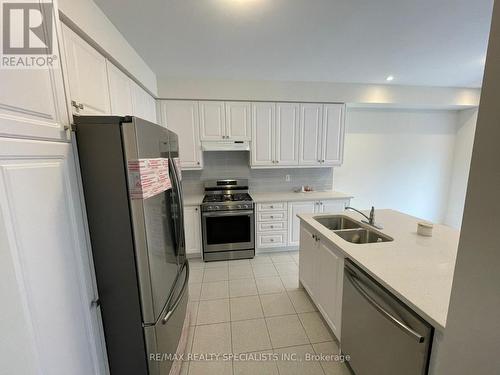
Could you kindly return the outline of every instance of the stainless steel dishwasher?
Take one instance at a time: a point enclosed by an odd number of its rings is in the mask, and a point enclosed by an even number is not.
[[[427,373],[433,332],[433,327],[389,292],[347,258],[345,263],[344,276],[341,337],[341,350],[343,354],[350,356],[349,366],[356,375],[422,375]]]

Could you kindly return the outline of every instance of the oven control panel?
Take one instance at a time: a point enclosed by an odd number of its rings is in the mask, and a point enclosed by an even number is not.
[[[210,204],[206,204],[202,205],[202,211],[223,211],[244,210],[253,210],[253,203],[236,203],[232,203]]]

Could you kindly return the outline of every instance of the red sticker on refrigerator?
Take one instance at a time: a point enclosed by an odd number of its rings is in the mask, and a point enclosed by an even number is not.
[[[172,187],[169,175],[167,158],[151,158],[149,159],[141,159],[128,161],[129,192],[131,199],[145,199],[151,197],[171,188]]]

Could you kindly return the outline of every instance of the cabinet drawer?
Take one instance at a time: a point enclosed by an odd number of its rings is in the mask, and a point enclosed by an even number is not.
[[[276,247],[285,247],[287,240],[287,233],[285,230],[284,232],[262,233],[257,234],[257,248]]]
[[[265,221],[286,221],[287,219],[287,215],[286,211],[278,211],[274,212],[258,212],[257,215],[257,220],[258,222]]]
[[[269,222],[259,222],[257,225],[257,232],[263,232],[276,231],[287,230],[287,223],[285,222],[276,222],[273,221]]]
[[[260,211],[264,211],[281,210],[285,210],[287,209],[287,205],[286,202],[269,202],[267,203],[259,203],[257,206],[257,210]]]

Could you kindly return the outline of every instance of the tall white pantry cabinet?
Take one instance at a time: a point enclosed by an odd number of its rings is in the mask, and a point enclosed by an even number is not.
[[[2,304],[0,311],[0,353],[1,373],[29,375],[33,374],[76,375],[105,374],[107,370],[100,327],[100,311],[94,302],[97,295],[81,196],[75,155],[66,127],[70,125],[62,69],[56,68],[48,70],[0,70],[0,218],[0,297]],[[60,41],[60,28],[56,19],[54,23]]]

